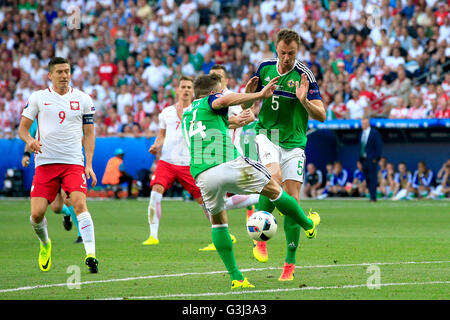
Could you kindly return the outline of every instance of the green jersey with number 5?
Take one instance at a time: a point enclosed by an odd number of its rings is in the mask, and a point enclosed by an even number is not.
[[[191,155],[190,166],[190,172],[194,178],[202,172],[210,168],[235,159],[240,155],[231,140],[228,133],[228,108],[216,110],[211,107],[212,102],[216,99],[222,96],[222,94],[215,94],[193,101],[190,107],[184,113],[182,119],[182,131]]]
[[[305,149],[307,140],[306,134],[309,115],[296,96],[296,81],[301,82],[301,75],[305,72],[310,82],[307,95],[308,100],[321,99],[319,88],[313,74],[305,65],[300,62],[296,61],[293,68],[288,72],[284,74],[278,73],[278,59],[270,59],[262,62],[257,69],[255,76],[259,76],[259,81],[257,91],[259,91],[275,77],[280,76],[277,86],[272,97],[264,100],[259,115],[259,120],[256,126],[256,130],[257,134],[263,133],[273,142],[286,149],[299,148]]]

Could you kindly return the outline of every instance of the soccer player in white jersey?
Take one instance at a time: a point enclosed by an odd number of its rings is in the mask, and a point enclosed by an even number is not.
[[[244,126],[254,121],[255,117],[251,109],[246,109],[245,112],[240,104],[235,106],[230,106],[228,109],[229,135],[233,144],[241,155],[245,155],[240,144],[240,137]],[[249,195],[234,195],[227,197],[225,205],[226,205],[226,210],[237,209],[248,207],[247,214],[247,219],[254,211],[254,204],[258,203],[259,199],[259,194],[251,194]],[[210,74],[218,74],[221,78],[222,94],[227,95],[233,93],[228,87],[228,75],[226,69],[223,65],[216,65],[211,68]],[[216,249],[213,243],[210,243],[209,245],[198,250],[202,251],[215,251]],[[260,247],[256,247],[257,243],[255,240],[255,251]]]
[[[92,178],[92,186],[96,185],[97,179],[92,167],[92,162],[95,145],[94,120],[95,109],[92,100],[89,95],[69,86],[71,76],[69,61],[60,57],[55,57],[48,64],[48,76],[52,86],[32,93],[23,112],[19,128],[19,136],[26,144],[28,150],[35,152],[35,173],[31,189],[31,213],[30,222],[40,242],[39,263],[40,269],[45,272],[50,270],[52,261],[51,254],[52,245],[48,233],[45,213],[49,203],[53,201],[61,188],[67,193],[75,209],[86,254],[85,262],[91,273],[98,273],[98,261],[95,255],[95,242],[94,225],[86,203],[87,179]],[[38,125],[37,139],[33,138],[28,131],[36,118]],[[86,165],[84,160],[82,147],[84,147],[86,158]]]
[[[154,144],[150,147],[149,152],[155,155],[161,151],[161,156],[151,180],[150,185],[152,189],[148,209],[148,220],[150,227],[150,234],[148,239],[142,245],[155,245],[159,244],[158,233],[161,214],[161,202],[164,192],[169,189],[176,180],[189,192],[197,203],[203,207],[203,203],[200,191],[195,182],[189,170],[190,158],[190,154],[185,142],[181,129],[181,118],[185,109],[189,107],[193,99],[193,79],[189,77],[181,76],[177,90],[177,103],[162,110],[159,116],[159,121],[160,129]]]

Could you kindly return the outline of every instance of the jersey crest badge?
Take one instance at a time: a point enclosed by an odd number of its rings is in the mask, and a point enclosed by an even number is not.
[[[267,76],[264,80],[268,82],[272,81],[271,80],[269,76]]]
[[[291,80],[287,81],[287,85],[291,88],[294,87],[295,83],[294,80],[290,79]]]
[[[74,111],[80,110],[80,106],[78,101],[70,101],[70,106],[71,110],[76,110]]]

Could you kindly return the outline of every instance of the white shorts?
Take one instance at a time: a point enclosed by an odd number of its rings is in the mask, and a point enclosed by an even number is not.
[[[244,157],[239,157],[235,159],[211,168],[199,174],[196,178],[196,184],[200,189],[205,206],[209,213],[213,215],[220,213],[225,209],[225,200],[227,192],[237,194],[251,194],[260,193],[269,182],[271,178],[270,172],[260,163]]]
[[[286,149],[276,145],[268,139],[266,135],[260,134],[255,137],[259,161],[265,166],[270,163],[279,163],[281,169],[282,179],[282,183],[286,180],[291,180],[298,181],[302,183],[304,182],[304,171],[306,159],[304,150],[300,148]]]

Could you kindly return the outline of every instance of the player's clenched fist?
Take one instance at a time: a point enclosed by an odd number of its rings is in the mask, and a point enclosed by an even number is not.
[[[41,146],[43,145],[38,140],[31,138],[27,144],[27,150],[31,150],[33,152],[38,153],[42,153]]]
[[[158,155],[156,154],[160,151],[161,147],[157,145],[156,146],[155,144],[151,146],[149,150],[149,154],[150,153],[154,155]]]

